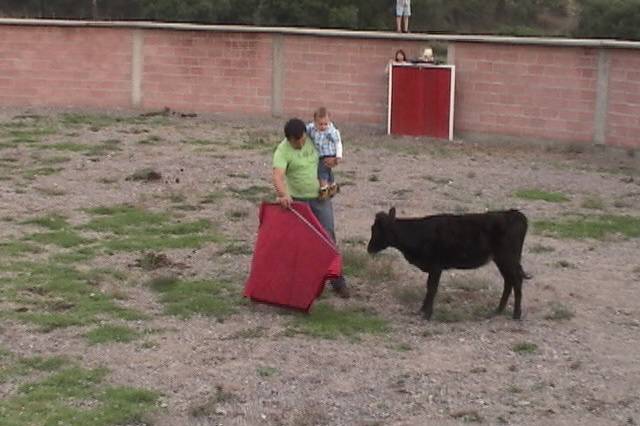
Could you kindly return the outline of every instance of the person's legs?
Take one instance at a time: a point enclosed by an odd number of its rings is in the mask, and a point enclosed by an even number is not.
[[[408,33],[409,31],[409,15],[405,15],[404,17],[403,15],[403,32]]]
[[[329,187],[332,175],[331,174],[331,169],[325,165],[321,158],[318,165],[318,177],[320,184],[320,188],[319,199],[326,199],[330,197],[329,191]]]
[[[402,16],[396,16],[396,31],[398,32],[402,32]]]
[[[312,211],[334,242],[336,242],[335,233],[333,209],[331,199],[327,200],[310,200],[308,203]],[[349,296],[347,288],[346,281],[343,276],[330,281],[332,287],[340,296],[345,297]]]

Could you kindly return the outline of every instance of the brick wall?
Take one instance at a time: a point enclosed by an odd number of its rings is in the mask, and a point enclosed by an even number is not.
[[[640,147],[640,52],[636,50],[618,50],[611,52],[611,58],[609,76],[609,88],[607,126],[607,144],[616,146],[629,147]]]
[[[107,28],[79,28],[4,26],[0,24],[0,105],[64,106],[75,107],[122,107],[128,105],[131,88],[131,32]]]
[[[326,105],[339,123],[355,123],[385,126],[387,117],[387,78],[385,66],[396,50],[402,47],[411,58],[432,41],[429,36],[320,31],[252,29],[151,24],[105,23],[86,23],[35,21],[22,25],[0,19],[0,106],[49,106],[158,109],[168,107],[183,111],[294,116],[309,118],[316,107]],[[450,42],[453,61],[456,66],[455,131],[459,134],[484,134],[515,138],[529,138],[588,143],[599,142],[617,146],[640,147],[640,61],[640,48],[610,48],[594,42],[578,43],[587,47],[576,47],[566,42],[544,40],[536,44],[519,44],[517,39],[481,39],[463,36],[441,37],[440,42]]]
[[[459,131],[475,132],[545,139],[591,142],[593,137],[593,125],[596,97],[597,66],[598,58],[596,49],[468,43],[460,43],[455,46],[455,62],[457,70],[457,79],[455,129]]]
[[[144,36],[142,90],[142,107],[155,109],[167,106],[181,110],[191,110],[213,112],[231,112],[255,114],[266,114],[270,112],[271,102],[271,77],[272,73],[271,54],[271,36],[263,34],[175,31],[145,31]]]

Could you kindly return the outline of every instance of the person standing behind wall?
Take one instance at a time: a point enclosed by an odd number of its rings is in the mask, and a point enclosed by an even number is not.
[[[409,33],[409,18],[411,15],[411,4],[410,0],[396,0],[396,28],[398,32]]]

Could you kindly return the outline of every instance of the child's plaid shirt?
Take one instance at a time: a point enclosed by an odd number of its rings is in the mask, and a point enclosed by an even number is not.
[[[318,131],[315,126],[315,122],[310,122],[307,126],[307,133],[312,140],[317,150],[320,157],[329,156],[334,156],[338,158],[342,158],[342,144],[339,130],[331,122],[325,131]]]

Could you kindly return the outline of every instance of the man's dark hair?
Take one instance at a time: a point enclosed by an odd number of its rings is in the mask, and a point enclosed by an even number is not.
[[[306,127],[305,123],[301,120],[297,118],[292,118],[285,124],[284,129],[285,137],[289,140],[296,140],[301,138],[306,132]]]

